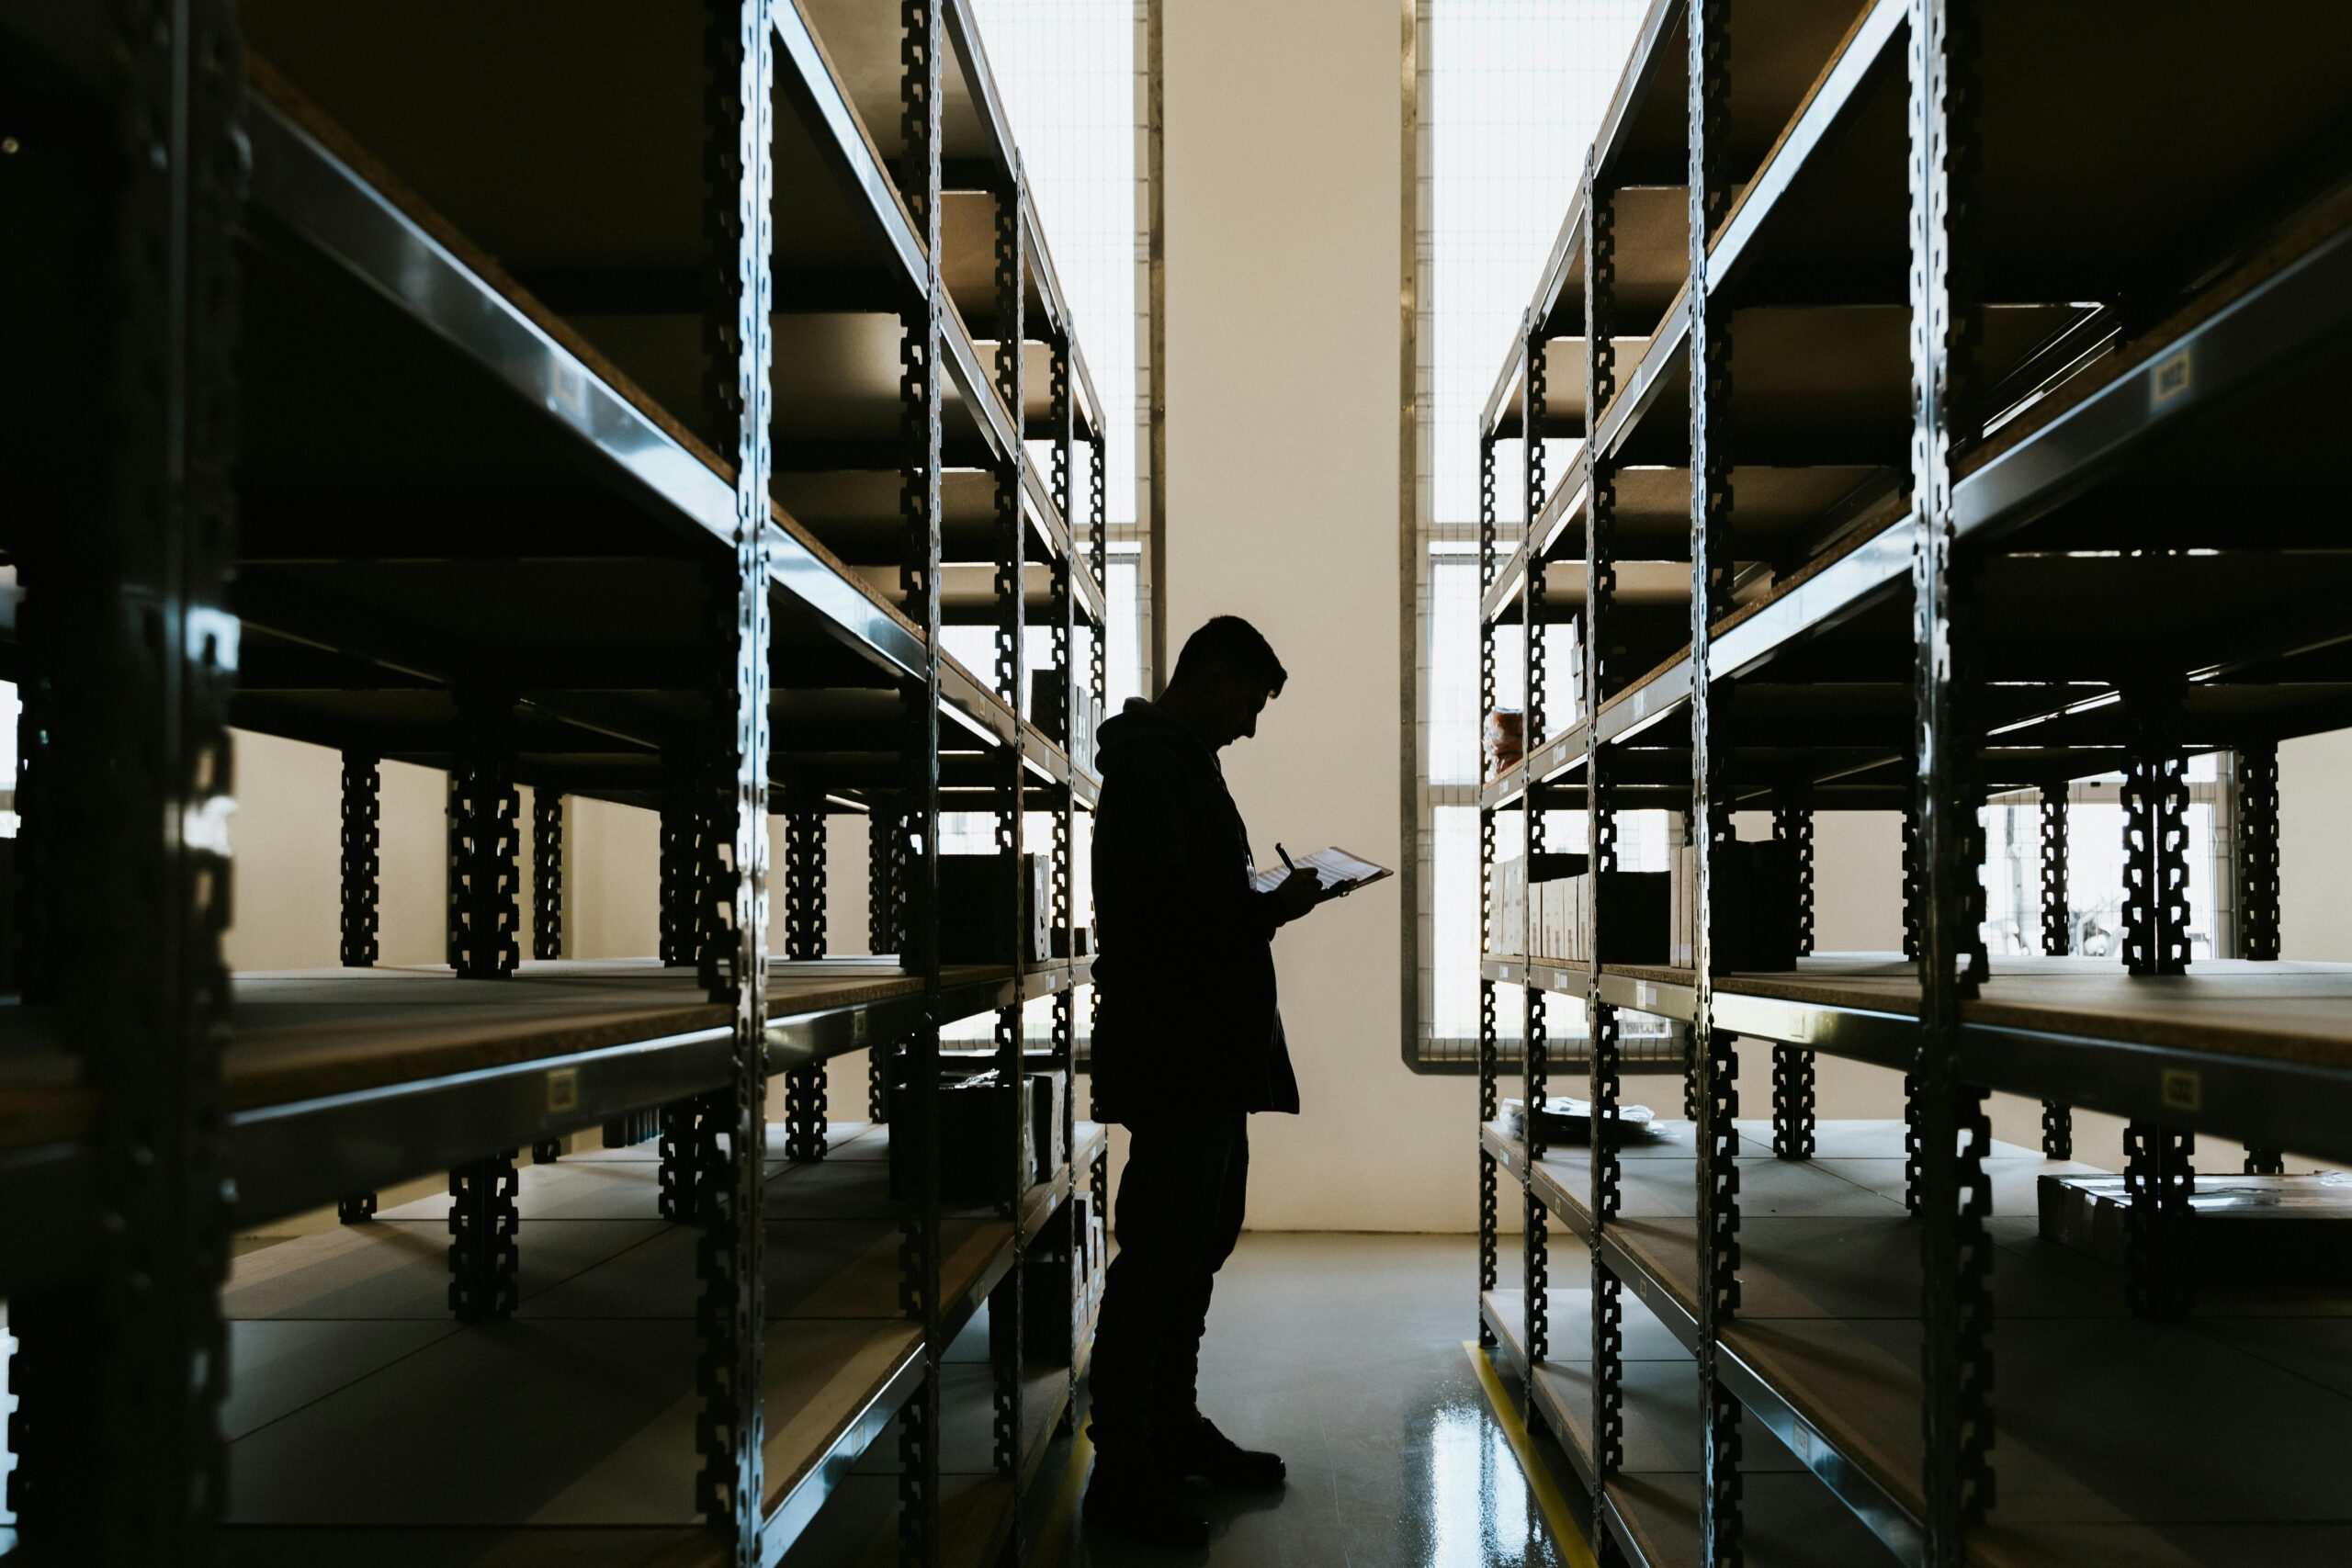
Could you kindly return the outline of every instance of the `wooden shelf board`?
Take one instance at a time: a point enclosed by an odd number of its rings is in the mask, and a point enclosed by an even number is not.
[[[2086,1169],[2002,1144],[1995,1145],[1994,1382],[2000,1506],[1971,1558],[2004,1568],[2066,1562],[2075,1534],[2104,1531],[2120,1562],[2267,1562],[2299,1542],[2352,1543],[2352,1509],[2344,1506],[2338,1455],[2310,1435],[2352,1430],[2352,1291],[2212,1292],[2205,1312],[2178,1325],[2144,1323],[2128,1314],[2118,1271],[2037,1237],[2033,1183],[2041,1171]],[[1918,1230],[1903,1213],[1900,1122],[1822,1123],[1824,1146],[1849,1151],[1802,1165],[1742,1157],[1741,1312],[1723,1340],[1886,1491],[1919,1510]],[[1696,1308],[1698,1263],[1689,1123],[1673,1128],[1674,1156],[1623,1161],[1625,1213],[1611,1234],[1687,1311]],[[1586,1154],[1577,1149],[1544,1162],[1568,1192],[1586,1190]],[[2218,1556],[2181,1554],[2226,1525],[2243,1530],[2242,1542]],[[1743,1122],[1742,1149],[1770,1129]]]
[[[238,1484],[235,1522],[283,1530],[448,1531],[452,1551],[474,1531],[513,1532],[519,1561],[563,1560],[554,1548],[579,1529],[645,1533],[647,1551],[675,1537],[690,1562],[705,1548],[693,1517],[695,1231],[653,1218],[657,1165],[634,1148],[521,1168],[518,1188],[523,1304],[511,1323],[463,1329],[446,1317],[446,1198],[421,1199],[376,1221],[278,1244],[237,1259],[224,1301],[232,1323],[232,1461]],[[887,1128],[836,1122],[827,1160],[808,1167],[770,1161],[766,1466],[772,1502],[796,1483],[918,1350],[920,1336],[898,1304],[898,1230],[888,1194]],[[1008,1222],[972,1214],[947,1220],[943,1239],[943,1299],[962,1300],[1012,1243]],[[349,1487],[353,1472],[408,1476],[401,1487]],[[1035,1395],[1041,1422],[1057,1373],[1038,1373]]]

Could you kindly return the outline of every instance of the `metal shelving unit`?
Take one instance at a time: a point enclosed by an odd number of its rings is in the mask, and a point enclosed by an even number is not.
[[[2329,8],[2282,2],[2223,28],[2191,8],[1996,6],[1952,0],[1660,0],[1651,6],[1539,286],[1481,418],[1486,698],[1492,705],[1496,625],[1528,628],[1525,759],[1482,789],[1485,862],[1507,812],[1541,851],[1547,812],[1582,812],[1595,871],[1617,865],[1618,813],[1665,808],[1692,844],[1693,963],[1679,967],[1564,963],[1486,916],[1481,1053],[1481,1326],[1569,1458],[1604,1550],[1638,1562],[2259,1562],[2352,1550],[2329,1433],[2347,1416],[2333,1343],[2350,1303],[2322,1291],[2288,1326],[2258,1287],[2192,1280],[2182,1257],[2197,1132],[2245,1140],[2250,1175],[2352,1151],[2352,966],[2278,963],[2277,742],[2352,721],[2337,678],[2346,557],[2317,518],[2335,471],[2336,363],[2352,342],[2352,159],[2341,134],[2352,28]],[[1589,1009],[1588,1092],[1602,1116],[1621,1100],[1621,1013],[1690,1027],[1684,1122],[1657,1145],[1553,1150],[1498,1123],[1498,985],[1526,987],[1526,1096],[1540,1099],[1555,1066],[1538,998],[1580,996]],[[1811,955],[1811,814],[1860,808],[1905,814],[1905,953]],[[2127,1117],[2128,1262],[2118,1272],[2034,1239],[2036,1179],[2066,1171],[2073,1106]],[[1728,972],[1713,919],[1738,811],[1767,812],[1798,863],[1803,957],[1792,972]],[[2126,782],[2124,962],[2066,955],[2064,784],[2120,770]],[[2231,750],[2241,958],[2188,963],[2186,757]],[[1979,807],[1996,791],[2043,799],[2044,956],[1985,962]],[[1824,1053],[1905,1072],[1904,1122],[1820,1122],[1812,1064]],[[2042,1151],[1995,1143],[1983,1103],[1996,1089],[2044,1102]],[[1771,1120],[1737,1122],[1739,1041],[1773,1048]],[[1503,1282],[1495,1194],[1505,1180],[1525,1192],[1521,1288]],[[1527,452],[1524,524],[1499,523],[1498,446]],[[1583,667],[1546,668],[1546,635],[1571,625]]]
[[[29,5],[0,20],[11,202],[56,243],[12,247],[3,544],[17,576],[6,663],[24,692],[22,999],[0,1034],[0,1279],[17,1334],[14,1502],[23,1550],[104,1562],[204,1560],[222,1547],[232,1464],[222,1425],[229,1231],[334,1201],[359,1239],[389,1184],[449,1170],[449,1304],[461,1323],[511,1317],[523,1288],[518,1203],[574,1132],[641,1144],[698,1295],[684,1441],[698,1470],[661,1550],[777,1562],[884,1428],[897,1431],[906,1558],[942,1561],[943,1356],[986,1302],[995,1450],[982,1555],[1016,1535],[1045,1432],[1067,1421],[1083,1346],[1040,1371],[1020,1333],[1031,1259],[1059,1257],[1077,1176],[1020,1173],[979,1230],[939,1198],[939,1029],[993,1012],[1000,1068],[1058,1081],[1063,1145],[1100,1187],[1101,1144],[1074,1117],[1071,1037],[1086,956],[942,964],[936,904],[940,812],[991,811],[1012,854],[1027,812],[1049,815],[1052,924],[1070,932],[1072,848],[1098,787],[1061,739],[1077,688],[1102,689],[1102,418],[967,0],[764,0],[657,25],[616,7],[546,20],[454,5],[396,21],[361,6],[208,3],[153,10]],[[813,1371],[765,1311],[775,1224],[796,1217],[769,1168],[829,1159],[824,1062],[863,1049],[874,1062],[871,1117],[919,1148],[885,1211],[899,1235],[888,1294],[905,1354],[837,1420],[779,1404],[774,1359]],[[343,970],[230,976],[221,966],[233,725],[344,753]],[[562,800],[576,795],[662,814],[662,953],[636,964],[561,958]],[[386,760],[450,773],[448,967],[378,966],[379,778]],[[869,820],[872,961],[827,960],[825,817]],[[942,626],[994,626],[995,669],[975,673],[943,651]],[[1041,630],[1060,712],[1032,712],[1029,633]],[[567,1550],[520,1509],[507,1551]],[[518,878],[523,785],[533,790],[534,886]],[[1046,1050],[1023,1052],[1021,1010],[1051,1007]],[[784,823],[781,886],[770,880],[769,817]]]

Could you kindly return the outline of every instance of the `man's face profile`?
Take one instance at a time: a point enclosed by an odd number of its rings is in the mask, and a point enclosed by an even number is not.
[[[1257,721],[1272,694],[1263,679],[1235,673],[1218,667],[1211,671],[1210,694],[1216,721],[1216,745],[1221,747],[1238,739],[1254,737]]]

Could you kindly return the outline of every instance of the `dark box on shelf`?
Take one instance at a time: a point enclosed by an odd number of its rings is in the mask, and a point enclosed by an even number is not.
[[[939,1178],[941,1200],[951,1205],[995,1204],[1012,1201],[1014,1171],[1009,1140],[1017,1134],[1021,1141],[1018,1169],[1028,1183],[1036,1180],[1035,1104],[1041,1079],[1024,1077],[1017,1092],[1007,1089],[993,1071],[943,1081],[937,1096]],[[900,1085],[894,1093],[890,1150],[892,1196],[910,1199],[919,1193],[918,1152],[906,1103],[912,1090]]]
[[[2342,1284],[2352,1281],[2352,1174],[2326,1172],[2278,1176],[2215,1174],[2199,1171],[2181,1239],[2189,1277],[2199,1281],[2263,1285]],[[2038,1183],[2040,1233],[2042,1239],[2083,1252],[2118,1268],[2124,1267],[2130,1203],[2125,1177],[2119,1176],[2043,1174]]]
[[[1798,878],[1795,845],[1787,841],[1761,840],[1722,845],[1716,865],[1713,938],[1714,967],[1717,971],[1781,971],[1796,968],[1799,942]]]
[[[1063,1135],[1063,1079],[1052,1075],[1034,1075],[1027,1078],[1031,1121],[1030,1146],[1034,1156],[1034,1180],[1046,1181],[1068,1160],[1069,1153]]]
[[[944,854],[939,857],[939,957],[946,964],[1036,964],[1049,956],[1050,870],[1046,855],[1013,857],[999,854]]]

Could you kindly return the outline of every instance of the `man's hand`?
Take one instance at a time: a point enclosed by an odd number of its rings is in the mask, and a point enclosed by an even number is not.
[[[1310,869],[1295,869],[1272,890],[1278,924],[1286,924],[1300,918],[1323,900],[1324,891],[1319,874]]]

